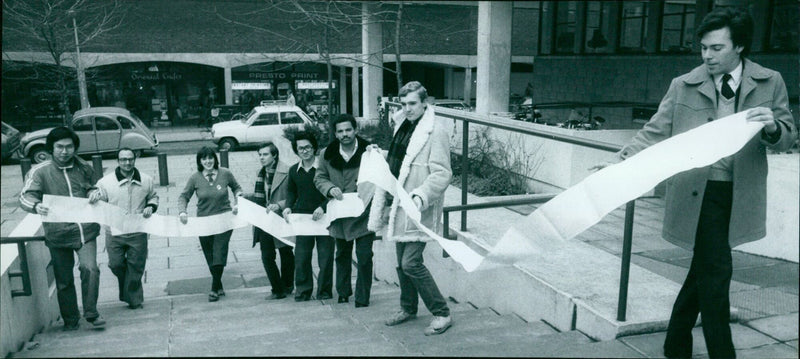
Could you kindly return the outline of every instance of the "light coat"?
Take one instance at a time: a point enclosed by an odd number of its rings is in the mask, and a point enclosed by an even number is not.
[[[281,216],[286,204],[288,175],[289,167],[286,163],[279,161],[276,166],[269,193],[264,201],[261,201],[256,198],[255,193],[249,193],[243,194],[244,198],[266,207],[271,204],[278,204],[279,210],[275,213]],[[253,229],[253,247],[257,244],[263,235],[273,238],[276,248],[281,248],[287,246],[284,242],[273,237],[265,232],[254,226]]]
[[[398,181],[411,196],[417,195],[422,200],[421,223],[435,232],[440,232],[443,203],[443,195],[450,182],[452,175],[450,164],[449,127],[445,121],[436,120],[433,106],[427,106],[426,110],[411,137],[398,176]],[[432,240],[424,233],[411,222],[403,209],[399,205],[399,200],[395,197],[390,206],[386,205],[386,192],[376,187],[369,216],[368,229],[377,232],[385,229],[384,239],[403,242],[419,242]],[[395,135],[405,119],[405,111],[399,111],[394,117],[395,129]]]
[[[733,178],[733,198],[729,229],[729,243],[731,247],[763,238],[766,234],[766,181],[768,169],[766,147],[779,151],[789,149],[798,136],[789,110],[786,86],[780,74],[745,59],[740,87],[739,112],[756,107],[766,107],[772,109],[775,121],[782,133],[776,143],[768,143],[763,135],[757,135],[733,156],[732,174]],[[690,130],[716,119],[716,91],[714,81],[703,64],[690,72],[674,79],[657,112],[632,141],[619,152],[619,156],[624,159],[651,145],[670,137]],[[667,180],[663,237],[670,242],[687,249],[693,249],[705,187],[710,171],[710,165],[680,173]]]

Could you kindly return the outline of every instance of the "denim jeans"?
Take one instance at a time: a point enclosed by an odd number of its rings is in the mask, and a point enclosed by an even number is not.
[[[311,296],[313,289],[313,274],[311,262],[314,245],[317,244],[317,252],[319,271],[318,280],[317,297],[322,296],[332,296],[333,276],[334,241],[332,237],[328,236],[297,236],[295,250],[295,280],[296,296],[304,295]]]
[[[353,243],[355,241],[357,265],[357,273],[355,299],[356,303],[367,305],[369,304],[372,280],[373,264],[373,254],[372,245],[375,238],[375,234],[371,233],[351,241],[344,239],[336,238],[336,252],[335,256],[336,270],[336,289],[340,297],[348,297],[353,294],[351,280]]]
[[[417,314],[419,296],[421,297],[426,306],[431,313],[436,316],[449,316],[449,309],[432,276],[423,263],[423,254],[426,242],[396,242],[396,248],[397,258],[399,267],[397,269],[401,293],[400,303],[403,310],[410,314]]]
[[[137,233],[132,235],[116,236],[107,235],[106,249],[108,253],[109,260],[108,265],[112,272],[118,278],[119,295],[119,299],[127,303],[132,306],[137,306],[143,302],[143,297],[142,278],[144,273],[148,251],[147,245],[148,237],[147,233]]]
[[[57,287],[57,296],[61,315],[66,325],[77,324],[80,319],[80,313],[77,302],[77,297],[74,282],[73,269],[75,262],[73,251],[77,252],[80,274],[83,310],[85,319],[92,319],[98,317],[97,304],[99,289],[99,281],[100,271],[96,261],[97,251],[97,245],[96,238],[83,244],[81,248],[76,250],[69,248],[49,248],[53,265],[53,270]]]

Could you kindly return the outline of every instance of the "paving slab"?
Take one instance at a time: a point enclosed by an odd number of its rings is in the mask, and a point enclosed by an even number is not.
[[[663,346],[666,335],[664,331],[655,333],[629,336],[618,339],[632,348],[648,357],[663,357]],[[746,349],[750,349],[777,343],[777,341],[751,328],[738,324],[731,324],[732,339],[737,353],[741,350]],[[692,348],[693,355],[698,355],[707,354],[707,349],[701,327],[696,327],[692,329],[693,343]]]
[[[197,278],[173,280],[168,282],[166,289],[169,295],[188,294],[195,294],[208,293],[211,288],[211,277],[204,277],[202,278]],[[230,290],[244,286],[244,282],[240,276],[235,276],[223,273],[222,280],[223,289]]]
[[[735,280],[747,283],[757,284],[764,287],[774,287],[781,286],[798,285],[798,279],[800,275],[798,263],[782,262],[774,265],[742,269],[738,269],[734,266],[733,275],[733,280]]]
[[[780,341],[789,341],[798,339],[798,312],[788,314],[775,316],[755,320],[747,322],[746,325],[767,335]]]
[[[764,359],[762,358],[781,359],[798,358],[798,353],[797,349],[785,344],[777,343],[759,347],[739,350],[736,351],[737,358],[748,359]]]
[[[731,306],[739,307],[759,312],[765,313],[768,315],[776,315],[797,312],[799,304],[797,295],[790,294],[771,288],[734,292],[730,294]]]

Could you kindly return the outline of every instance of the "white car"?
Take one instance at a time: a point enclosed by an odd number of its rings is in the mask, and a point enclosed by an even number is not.
[[[275,141],[282,137],[284,128],[293,125],[316,126],[313,120],[298,107],[279,104],[263,104],[255,108],[241,119],[214,124],[211,129],[212,140],[222,150],[232,151],[239,146],[262,143],[268,141]]]

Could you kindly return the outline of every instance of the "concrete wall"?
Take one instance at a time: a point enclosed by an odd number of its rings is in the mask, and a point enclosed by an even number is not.
[[[10,289],[22,289],[20,278],[9,279],[8,270],[4,270],[0,279],[0,344],[2,357],[6,357],[9,353],[18,351],[34,334],[38,333],[60,317],[54,281],[50,286],[47,273],[50,260],[49,252],[43,242],[30,242],[26,245],[32,290],[32,296],[11,297]],[[8,268],[16,270],[19,268],[19,260],[15,259]],[[6,251],[7,245],[2,249]]]

